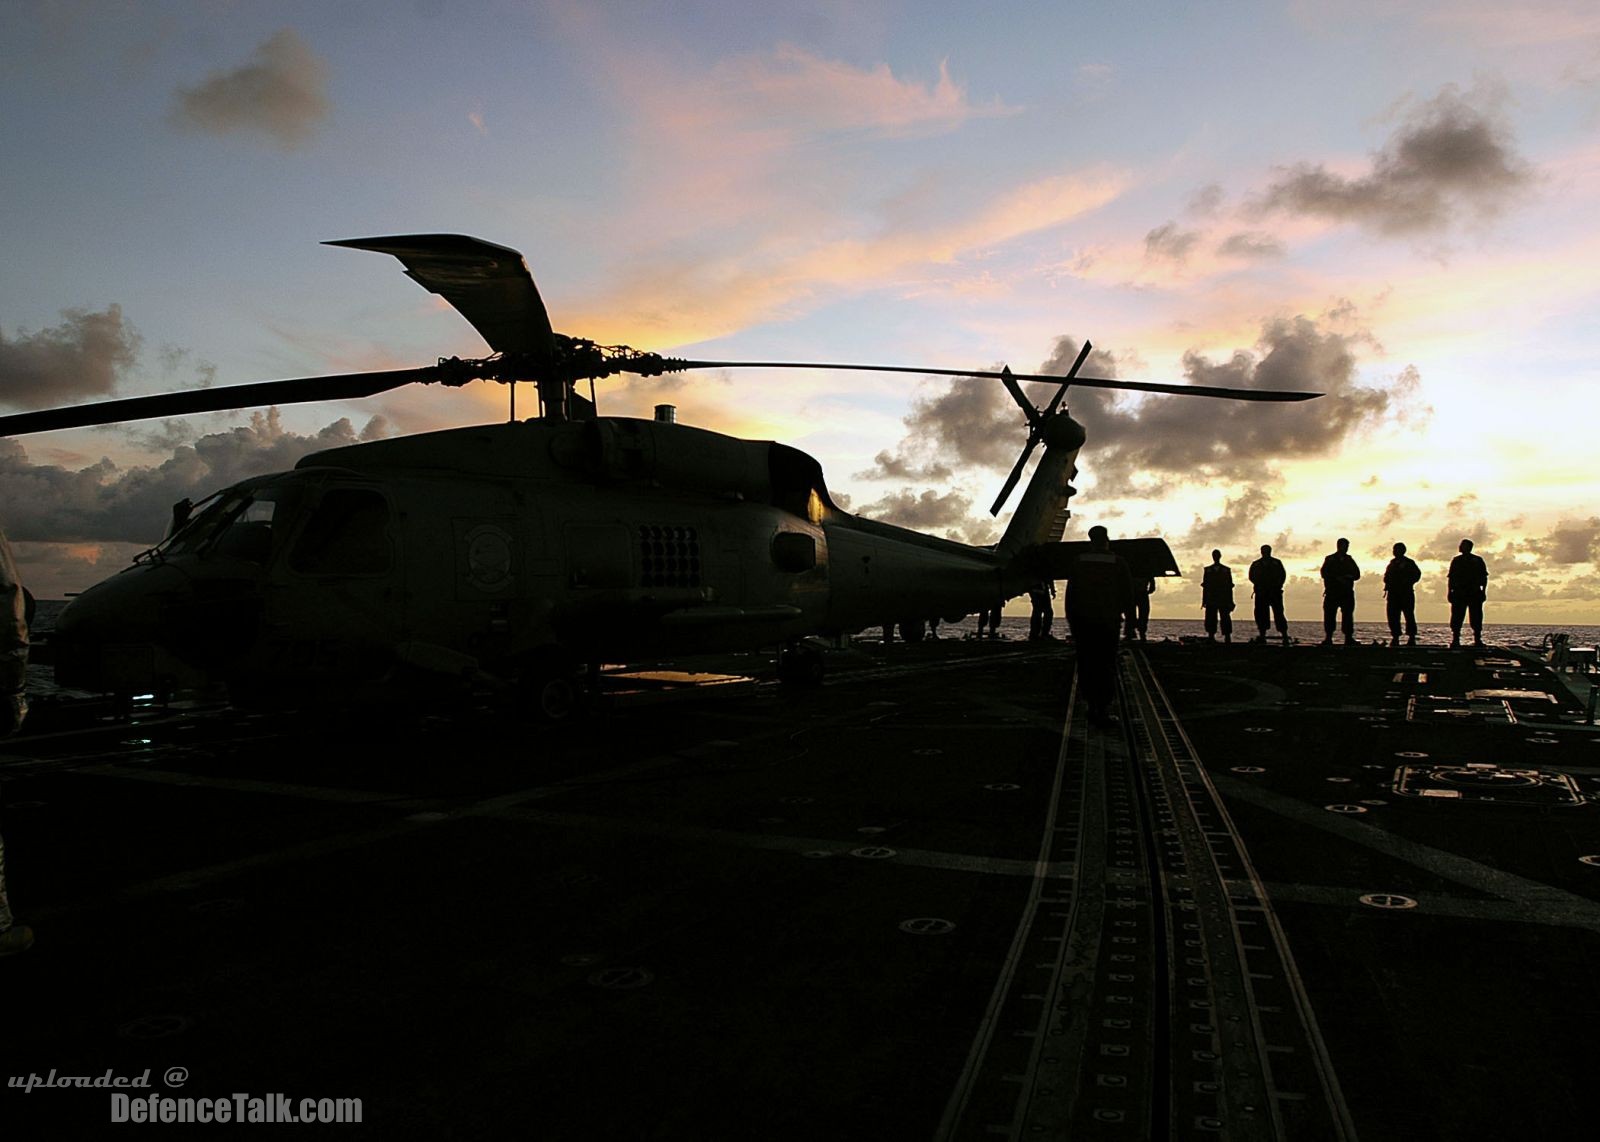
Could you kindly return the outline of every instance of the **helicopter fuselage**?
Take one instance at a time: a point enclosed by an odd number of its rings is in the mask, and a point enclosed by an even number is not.
[[[397,671],[511,678],[550,664],[644,661],[670,656],[785,644],[808,635],[836,635],[874,626],[959,618],[1024,590],[1030,579],[1002,549],[971,546],[847,514],[832,503],[816,460],[781,443],[744,440],[684,425],[619,417],[579,422],[510,422],[358,444],[309,455],[292,471],[246,481],[212,497],[177,531],[129,568],[76,598],[60,617],[54,650],[60,684],[99,691],[166,692],[220,679],[265,687],[382,683]],[[1070,475],[1076,445],[1049,461]],[[1044,499],[1066,501],[1059,486]]]

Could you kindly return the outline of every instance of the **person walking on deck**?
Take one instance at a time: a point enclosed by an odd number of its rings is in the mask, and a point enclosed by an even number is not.
[[[1125,636],[1127,641],[1147,641],[1147,635],[1152,596],[1156,588],[1155,577],[1149,577],[1141,584],[1136,584],[1134,591],[1134,609],[1128,616],[1126,621]]]
[[[1107,529],[1098,525],[1089,530],[1090,550],[1078,557],[1066,589],[1066,613],[1076,650],[1079,684],[1089,708],[1089,721],[1096,726],[1113,725],[1116,720],[1111,708],[1115,696],[1119,643],[1125,617],[1134,610],[1134,588],[1128,564],[1111,549]]]
[[[1056,593],[1054,581],[1044,580],[1030,587],[1028,592],[1032,609],[1029,636],[1030,642],[1053,638],[1050,632],[1053,625],[1054,615],[1053,600]]]

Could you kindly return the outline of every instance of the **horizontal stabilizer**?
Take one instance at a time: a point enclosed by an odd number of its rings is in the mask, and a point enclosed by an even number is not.
[[[1179,568],[1165,539],[1160,537],[1138,537],[1111,540],[1111,549],[1128,563],[1132,577],[1136,583],[1147,579],[1180,576]],[[1034,545],[1019,553],[1018,562],[1027,564],[1031,573],[1037,573],[1038,579],[1067,580],[1072,579],[1077,558],[1091,549],[1087,539]]]

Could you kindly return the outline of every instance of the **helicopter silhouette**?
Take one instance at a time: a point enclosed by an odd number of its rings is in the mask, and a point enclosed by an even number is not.
[[[691,360],[556,334],[530,272],[518,251],[462,235],[428,234],[351,239],[326,244],[394,255],[412,279],[450,304],[483,335],[493,354],[415,368],[271,381],[123,399],[0,417],[0,436],[276,404],[363,398],[413,383],[458,386],[483,378],[511,386],[511,420],[337,447],[303,457],[292,471],[253,477],[175,511],[170,533],[127,568],[74,598],[60,615],[49,646],[60,685],[105,693],[166,695],[219,682],[253,696],[491,688],[551,721],[569,716],[602,662],[639,662],[706,652],[779,646],[779,678],[796,684],[821,681],[824,660],[813,638],[895,625],[915,641],[930,617],[956,621],[1047,579],[1069,578],[1080,543],[1061,543],[1085,431],[1061,404],[1071,385],[1268,402],[1309,400],[1318,393],[1176,385],[1080,376],[1089,343],[1064,376],[820,362]],[[744,440],[677,422],[668,405],[652,420],[597,415],[592,382],[624,372],[650,376],[707,368],[836,369],[999,379],[1026,416],[1027,440],[990,511],[998,515],[1039,444],[1045,450],[997,544],[977,547],[851,514],[834,504],[816,459],[780,442]],[[1179,573],[1163,539],[1117,540],[1139,578]],[[515,418],[516,383],[536,386],[538,416]],[[1054,398],[1037,408],[1018,382],[1056,382]]]

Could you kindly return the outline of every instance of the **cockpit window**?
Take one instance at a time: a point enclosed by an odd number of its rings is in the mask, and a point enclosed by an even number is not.
[[[190,517],[180,529],[157,546],[156,551],[163,554],[177,554],[195,551],[210,538],[238,511],[241,504],[248,498],[238,493],[223,494],[219,492],[196,505]]]
[[[273,500],[257,498],[245,502],[219,531],[210,550],[218,555],[264,564],[269,560],[272,547],[273,520],[278,506]]]
[[[271,556],[275,524],[280,530],[289,515],[288,505],[298,493],[293,487],[267,485],[244,490],[236,489],[220,493],[203,501],[185,525],[155,549],[157,555],[198,553],[203,556],[216,555],[265,564]]]
[[[334,488],[325,493],[301,532],[290,556],[290,568],[303,574],[373,574],[387,572],[391,556],[388,535],[388,504],[380,493],[366,489]]]

